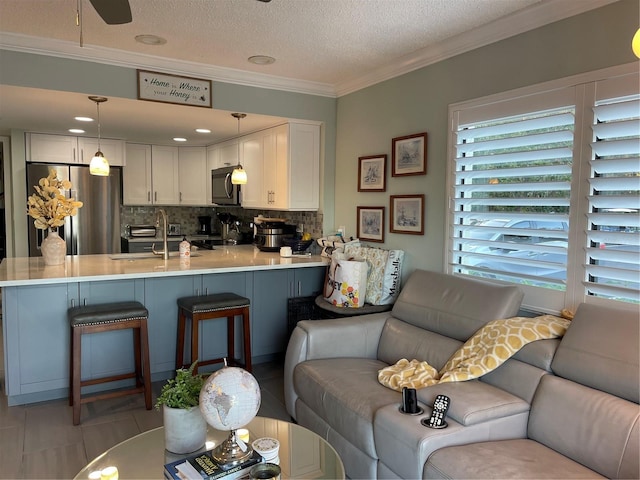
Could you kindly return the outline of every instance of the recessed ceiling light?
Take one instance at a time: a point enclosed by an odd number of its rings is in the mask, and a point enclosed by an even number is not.
[[[211,133],[211,131],[210,129],[202,128],[197,128],[195,131],[198,133]]]
[[[72,128],[68,130],[70,133],[80,134],[85,133],[85,130],[73,128]]]
[[[173,140],[177,142],[186,142],[187,140],[186,138],[180,137],[174,137]]]
[[[167,40],[161,37],[154,35],[148,34],[139,35],[135,36],[135,40],[140,43],[147,45],[151,45],[155,46],[159,45],[163,45],[167,43]]]
[[[81,116],[77,116],[73,118],[77,121],[86,122],[92,122],[94,118]]]
[[[258,65],[268,65],[273,63],[277,60],[276,59],[272,57],[264,55],[255,55],[257,56],[252,56],[248,58],[248,62]]]

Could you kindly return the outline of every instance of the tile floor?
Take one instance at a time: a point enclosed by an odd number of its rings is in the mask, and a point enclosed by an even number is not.
[[[4,392],[4,368],[0,337],[0,479],[71,479],[91,460],[112,446],[139,433],[162,425],[162,414],[154,408],[148,412],[144,407],[143,395],[137,395],[93,402],[82,406],[81,424],[73,427],[71,407],[65,399],[21,406],[9,407]],[[284,407],[283,372],[282,362],[254,365],[254,374],[262,389],[262,404],[258,415],[291,421]],[[154,382],[153,387],[153,399],[154,403],[164,382]]]

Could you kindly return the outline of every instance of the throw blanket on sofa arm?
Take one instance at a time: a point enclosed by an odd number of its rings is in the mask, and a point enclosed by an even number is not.
[[[378,371],[378,380],[382,385],[401,392],[403,387],[420,388],[439,383],[470,380],[477,378],[494,370],[527,344],[536,340],[556,338],[563,336],[570,323],[568,319],[547,315],[536,317],[516,317],[491,321],[480,329],[459,349],[453,355],[439,372],[425,361],[401,359],[395,364]]]

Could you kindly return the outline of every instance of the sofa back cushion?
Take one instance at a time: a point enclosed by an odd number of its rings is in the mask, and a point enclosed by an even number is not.
[[[465,277],[424,270],[414,270],[405,283],[393,308],[393,316],[417,327],[464,342],[481,327],[491,320],[513,317],[517,315],[524,294],[517,286],[503,286]]]
[[[403,358],[410,360],[416,359],[420,361],[425,361],[438,370],[443,367],[452,354],[461,346],[462,342],[412,325],[395,318],[388,318],[383,328],[378,347],[378,359],[391,365]]]
[[[557,375],[596,389],[604,391],[639,404],[640,392],[640,315],[637,311],[616,309],[590,304],[581,304],[561,342],[551,365],[553,372]]]
[[[554,375],[543,375],[533,401],[529,418],[528,437],[535,440],[608,478],[640,478],[638,458],[640,431],[640,410],[639,405],[615,396]]]

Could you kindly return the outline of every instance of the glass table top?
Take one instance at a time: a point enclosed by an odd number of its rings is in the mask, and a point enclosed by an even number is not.
[[[322,438],[308,429],[295,424],[264,417],[257,417],[245,427],[249,430],[250,442],[262,437],[276,438],[280,443],[279,456],[283,479],[295,478],[318,479],[345,479],[344,465],[335,450]],[[92,461],[76,475],[75,479],[84,480],[95,478],[95,473],[103,470],[110,466],[118,467],[118,479],[164,479],[164,464],[192,455],[178,455],[164,450],[164,427],[158,427],[122,442],[103,453]],[[228,437],[229,432],[219,431],[209,427],[207,434],[207,443],[200,451],[208,450],[216,446]]]

